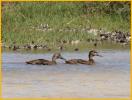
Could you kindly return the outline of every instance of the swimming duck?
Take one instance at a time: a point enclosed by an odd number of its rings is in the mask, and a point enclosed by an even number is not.
[[[89,59],[88,60],[78,59],[78,63],[80,64],[84,64],[89,65],[95,64],[95,62],[93,58],[95,56],[103,57],[101,55],[100,56],[96,50],[91,50],[89,53],[88,57]]]
[[[65,63],[68,64],[84,64],[91,65],[95,63],[94,59],[92,58],[95,56],[100,56],[101,57],[101,55],[99,55],[97,51],[93,50],[92,49],[89,53],[88,58],[89,56],[89,60],[77,59],[66,60]]]
[[[60,59],[65,60],[61,55],[60,53],[55,53],[52,57],[52,61],[51,61],[44,59],[38,59],[25,62],[28,64],[32,64],[35,65],[33,64],[42,65],[50,65],[57,64],[56,61],[56,59]]]

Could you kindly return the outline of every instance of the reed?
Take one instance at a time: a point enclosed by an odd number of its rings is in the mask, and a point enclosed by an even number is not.
[[[23,45],[24,44],[31,43],[31,41],[36,41],[34,42],[40,44],[57,45],[59,40],[64,40],[69,41],[76,40],[80,40],[84,41],[84,40],[96,38],[93,34],[83,31],[89,28],[98,29],[103,29],[107,31],[111,31],[118,30],[126,32],[130,32],[130,18],[129,20],[130,15],[126,15],[124,19],[124,14],[128,14],[125,12],[120,12],[122,13],[117,12],[111,13],[105,13],[105,8],[101,10],[103,12],[99,12],[95,10],[97,9],[97,7],[100,8],[104,6],[104,4],[97,4],[96,7],[93,5],[93,9],[96,11],[91,12],[90,11],[84,12],[84,3],[80,2],[51,2],[53,3],[47,2],[21,2],[17,3],[8,3],[3,6],[2,7],[2,42],[8,45],[12,44],[15,40],[17,44],[19,44]],[[128,4],[123,3],[126,5],[126,11],[129,12],[129,8]],[[43,25],[48,25],[47,29],[46,27],[45,29]]]

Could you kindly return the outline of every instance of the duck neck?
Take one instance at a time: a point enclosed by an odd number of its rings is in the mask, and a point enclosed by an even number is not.
[[[89,57],[89,60],[93,60],[93,57],[90,53],[88,57]]]
[[[53,56],[52,61],[52,62],[56,64],[56,60]]]
[[[94,63],[94,60],[92,56],[89,56],[89,61],[90,63]]]

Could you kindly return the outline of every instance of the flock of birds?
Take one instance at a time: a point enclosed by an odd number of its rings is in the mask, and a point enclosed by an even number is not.
[[[38,59],[25,62],[28,64],[37,65],[52,65],[57,64],[56,60],[59,59],[60,59],[64,60],[66,64],[82,64],[91,65],[95,63],[94,59],[92,58],[95,56],[103,57],[95,50],[91,50],[90,52],[89,50],[88,59],[89,60],[78,59],[74,59],[66,60],[65,57],[64,59],[60,53],[57,53],[53,54],[52,59],[51,61],[44,59]]]
[[[113,31],[115,32],[110,32],[100,33],[98,37],[94,39],[90,38],[86,40],[86,42],[91,43],[93,43],[93,46],[97,47],[98,44],[103,42],[104,41],[112,41],[116,43],[119,43],[123,45],[128,45],[130,42],[131,38],[130,33],[126,33],[119,31]],[[12,45],[6,46],[8,45],[2,44],[3,49],[4,48],[8,48],[15,51],[19,49],[31,50],[33,49],[37,50],[35,49],[44,49],[48,51],[51,51],[51,48],[47,45],[46,44],[42,45],[39,44],[39,45],[34,42],[36,41],[33,41],[30,43],[23,45],[19,45],[15,44],[18,42],[14,41]],[[70,41],[62,40],[57,40],[57,42],[56,40],[57,44],[61,44],[61,46],[57,47],[61,50],[64,49],[64,45],[66,44],[71,45],[77,45],[83,41],[79,40],[74,40]],[[80,48],[75,48],[74,51],[78,51],[79,49]],[[48,44],[49,41],[50,40],[46,40]]]

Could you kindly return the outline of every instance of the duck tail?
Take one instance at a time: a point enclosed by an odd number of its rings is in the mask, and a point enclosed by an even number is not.
[[[31,62],[29,61],[27,61],[26,64],[31,64]]]

